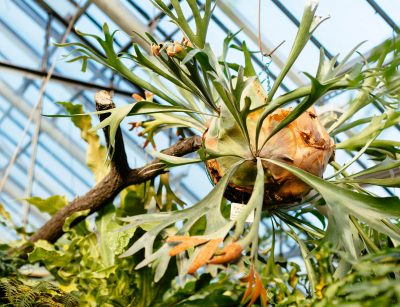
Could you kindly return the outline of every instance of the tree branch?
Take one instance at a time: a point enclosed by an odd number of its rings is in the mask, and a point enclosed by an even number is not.
[[[118,127],[115,143],[115,151],[111,161],[111,167],[109,172],[103,179],[84,195],[75,199],[59,211],[34,234],[30,237],[30,241],[46,240],[53,243],[63,234],[62,228],[66,219],[74,213],[85,210],[90,209],[90,213],[94,213],[113,200],[119,193],[123,189],[130,185],[139,184],[147,181],[165,172],[165,164],[156,159],[142,168],[130,169],[127,160],[121,131]],[[199,136],[194,136],[180,141],[176,144],[164,150],[163,153],[175,156],[182,156],[193,152],[199,149],[202,143],[202,138]],[[110,94],[105,91],[101,91],[95,94],[96,110],[102,110],[114,108]],[[108,127],[104,129],[108,147]],[[107,117],[107,114],[102,114],[100,118],[102,120]],[[85,218],[84,217],[75,220],[75,224]]]
[[[129,173],[129,166],[124,145],[122,133],[120,127],[118,127],[115,137],[115,144],[111,158],[111,171],[117,172],[120,176],[125,178]],[[96,93],[94,97],[96,104],[96,110],[99,111],[109,110],[115,108],[110,92],[103,90]],[[106,126],[103,130],[105,137],[108,149],[110,149],[109,138],[109,126]],[[111,115],[109,112],[104,114],[99,114],[100,121],[104,120]]]

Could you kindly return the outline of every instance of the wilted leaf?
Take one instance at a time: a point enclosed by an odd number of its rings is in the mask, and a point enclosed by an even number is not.
[[[86,155],[86,162],[88,166],[94,174],[97,182],[98,182],[108,173],[108,168],[105,162],[106,162],[107,153],[105,147],[101,145],[99,137],[96,132],[91,131],[92,126],[91,117],[88,115],[81,116],[70,117],[75,126],[81,130],[81,136],[84,141],[88,144]],[[83,114],[84,112],[82,105],[78,104],[74,104],[70,102],[59,102],[65,109],[70,115]]]
[[[4,206],[1,202],[0,205],[0,216],[2,216],[5,220],[10,221],[11,221],[11,217],[9,213],[5,210]]]

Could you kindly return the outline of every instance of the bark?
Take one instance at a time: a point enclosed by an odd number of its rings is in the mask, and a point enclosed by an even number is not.
[[[114,153],[111,160],[110,171],[103,179],[84,195],[75,199],[59,211],[34,234],[30,237],[30,241],[46,240],[53,243],[63,234],[62,228],[65,220],[75,212],[90,209],[90,213],[94,213],[113,200],[119,193],[123,189],[130,185],[139,184],[147,181],[165,172],[166,170],[165,164],[156,159],[142,168],[131,169],[128,164],[121,131],[119,127],[116,136]],[[195,151],[199,149],[202,143],[201,136],[194,136],[180,141],[176,144],[164,150],[163,153],[176,156],[182,156]],[[95,94],[96,107],[99,111],[114,108],[110,94],[105,91],[101,91]],[[108,130],[108,126],[104,131],[106,137],[107,145],[109,147]],[[101,121],[109,115],[103,114],[100,117]],[[76,224],[85,217],[75,220]]]

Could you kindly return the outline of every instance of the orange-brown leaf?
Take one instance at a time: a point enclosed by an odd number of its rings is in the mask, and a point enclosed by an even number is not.
[[[190,274],[194,274],[198,269],[204,265],[212,258],[216,251],[219,245],[222,241],[222,238],[217,238],[219,239],[215,239],[211,240],[204,245],[201,249],[199,253],[193,261],[191,265],[188,270],[189,275]]]
[[[264,289],[265,292],[265,290],[262,283],[261,279],[258,273],[256,271],[255,274],[255,285],[253,293],[250,301],[247,307],[251,307],[257,299],[261,294]]]
[[[195,246],[206,242],[208,240],[201,238],[197,237],[183,236],[172,236],[166,239],[167,242],[182,242],[176,246],[173,247],[169,252],[169,256],[174,256],[190,248]]]
[[[134,100],[138,102],[144,100],[144,98],[140,95],[136,93],[134,93],[133,95],[132,93],[132,98],[136,99]]]
[[[154,94],[150,92],[146,91],[145,92],[145,99],[148,101],[153,101]]]
[[[233,242],[222,249],[219,255],[213,257],[209,262],[209,263],[214,264],[221,264],[229,262],[236,259],[241,256],[242,248],[242,246],[236,242]]]
[[[267,301],[266,288],[265,290],[264,285],[261,292],[261,302],[263,307],[267,307]]]
[[[255,266],[251,265],[250,271],[248,275],[242,278],[241,277],[241,281],[248,282],[246,290],[241,301],[241,304],[244,304],[250,295],[252,291],[253,287],[254,277],[254,267]]]
[[[254,279],[254,265],[252,264],[250,268],[249,274],[248,275],[241,278],[240,280],[243,282],[248,282],[253,279]]]

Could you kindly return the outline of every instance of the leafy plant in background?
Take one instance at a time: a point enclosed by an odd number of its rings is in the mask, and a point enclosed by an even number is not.
[[[188,131],[202,136],[203,143],[196,157],[181,158],[154,151],[154,155],[168,168],[203,162],[215,187],[206,197],[194,205],[185,205],[172,191],[167,173],[145,184],[126,188],[121,192],[119,204],[109,204],[99,211],[94,220],[89,218],[71,228],[73,219],[87,215],[90,211],[81,211],[67,219],[63,229],[66,234],[54,244],[38,240],[28,258],[31,263],[42,262],[64,291],[78,291],[82,302],[89,305],[104,304],[127,306],[230,306],[239,304],[326,305],[368,300],[373,304],[390,304],[398,302],[399,240],[400,200],[396,197],[380,197],[366,188],[365,184],[386,187],[400,187],[399,177],[381,177],[399,167],[399,141],[380,139],[381,133],[392,127],[399,127],[400,76],[398,70],[400,45],[397,39],[388,40],[367,59],[346,70],[346,63],[358,49],[358,44],[346,57],[327,60],[322,49],[315,75],[307,74],[310,84],[277,97],[277,90],[311,36],[323,19],[316,16],[317,1],[307,1],[300,26],[287,61],[268,93],[263,89],[251,61],[251,54],[245,43],[234,48],[243,55],[244,66],[228,61],[234,33],[224,40],[223,55],[217,57],[206,40],[208,26],[215,3],[209,0],[201,7],[193,0],[185,1],[194,17],[195,30],[187,23],[180,1],[171,1],[173,11],[160,0],[150,0],[182,30],[183,42],[159,42],[148,33],[142,38],[148,42],[151,55],[147,55],[134,43],[134,53],[116,53],[108,25],[103,26],[104,37],[81,33],[96,40],[105,53],[101,54],[80,43],[67,43],[62,47],[75,47],[73,61],[82,60],[84,71],[88,61],[96,61],[148,91],[146,98],[135,94],[136,103],[92,114],[110,113],[108,117],[92,128],[90,119],[78,105],[62,103],[88,144],[88,163],[99,181],[105,174],[106,149],[101,146],[95,131],[109,126],[109,156],[114,155],[116,131],[123,119],[128,116],[145,115],[149,120],[133,123],[147,143],[156,144],[154,136],[166,130]],[[347,109],[340,114],[324,113],[318,116],[313,106],[325,95],[338,90],[356,92]],[[281,247],[283,242],[302,256],[305,271],[285,257]],[[350,175],[346,169],[363,157],[375,160],[376,165]],[[358,112],[373,103],[384,111],[378,116],[358,119]],[[232,201],[246,204],[238,216],[229,221],[228,216]],[[335,161],[334,150],[352,152],[352,158],[342,165]],[[130,61],[148,73],[150,81],[145,80],[127,66]],[[45,200],[31,199],[31,203],[50,213]],[[323,177],[328,163],[333,167],[333,175]],[[249,215],[255,215],[251,225],[245,222]],[[314,224],[319,219],[322,227]]]
[[[48,282],[43,281],[39,282],[33,286],[29,286],[16,279],[0,279],[0,285],[5,295],[0,299],[0,303],[7,303],[8,306],[67,306],[69,307],[78,306],[78,299],[72,295],[59,290],[59,288]]]

